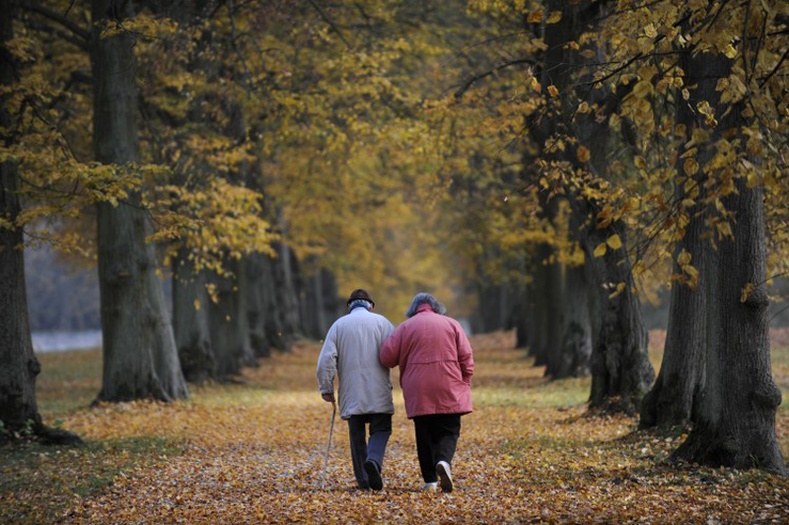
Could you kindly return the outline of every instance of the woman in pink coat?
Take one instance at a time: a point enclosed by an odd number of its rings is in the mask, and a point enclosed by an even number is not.
[[[400,367],[400,382],[403,392],[407,417],[414,421],[418,458],[426,490],[436,490],[439,484],[443,492],[451,492],[453,488],[451,465],[461,427],[461,416],[472,411],[471,390],[471,380],[474,368],[472,349],[465,332],[457,321],[444,315],[446,309],[431,294],[419,293],[414,298],[406,313],[407,318],[382,345],[380,352],[381,363],[388,368]]]

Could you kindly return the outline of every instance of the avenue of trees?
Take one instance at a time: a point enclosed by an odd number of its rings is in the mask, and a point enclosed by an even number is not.
[[[319,337],[342,310],[340,296],[359,286],[371,289],[384,314],[397,323],[412,294],[425,288],[472,318],[475,330],[516,329],[519,342],[551,378],[592,375],[589,409],[639,414],[642,428],[691,428],[674,457],[700,463],[786,472],[776,438],[775,415],[782,397],[771,375],[767,312],[770,278],[786,271],[789,7],[786,3],[659,0],[476,0],[444,2],[196,0],[13,1],[2,13],[0,196],[0,417],[4,434],[31,426],[50,438],[35,405],[35,377],[39,370],[30,341],[23,260],[25,243],[51,243],[63,254],[95,265],[99,276],[104,373],[97,401],[185,399],[189,382],[229,378],[300,336]],[[657,374],[649,362],[641,301],[670,286],[670,313],[663,361]],[[167,309],[161,279],[172,277],[172,312]]]

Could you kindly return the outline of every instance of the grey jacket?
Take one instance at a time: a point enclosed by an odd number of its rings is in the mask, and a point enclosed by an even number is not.
[[[318,388],[322,394],[334,392],[334,379],[336,374],[339,380],[338,397],[341,418],[346,419],[353,415],[376,413],[394,413],[391,382],[389,369],[380,364],[378,356],[379,350],[383,342],[394,330],[394,325],[383,316],[369,311],[362,307],[357,307],[333,323],[326,336],[318,359],[317,370]]]

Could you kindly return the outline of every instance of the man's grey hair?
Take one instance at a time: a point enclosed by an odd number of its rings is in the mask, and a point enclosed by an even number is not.
[[[429,304],[433,311],[441,315],[446,314],[446,309],[444,305],[436,300],[430,293],[420,292],[415,295],[410,306],[406,311],[405,316],[409,318],[413,317],[416,313],[418,308],[423,304]]]
[[[353,310],[358,307],[362,307],[369,311],[373,310],[372,309],[372,303],[368,301],[361,299],[355,299],[348,305],[347,309],[349,313]]]

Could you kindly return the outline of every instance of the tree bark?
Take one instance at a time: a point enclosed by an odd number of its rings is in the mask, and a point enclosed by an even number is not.
[[[589,366],[592,349],[592,335],[588,295],[587,290],[588,286],[585,266],[565,266],[562,306],[562,332],[561,347],[554,367],[548,370],[549,375],[554,379],[560,379],[570,377],[583,377],[589,375],[590,370]]]
[[[304,322],[306,335],[316,339],[321,339],[326,333],[331,324],[343,313],[342,304],[334,277],[330,272],[322,268],[317,268],[306,282],[304,298]]]
[[[270,271],[269,266],[265,260],[266,255],[259,253],[253,253],[245,258],[247,277],[247,287],[241,292],[246,295],[247,315],[249,327],[250,344],[255,357],[271,357],[273,345],[273,338],[269,337],[267,323],[268,310],[266,294],[272,294],[273,290],[268,289],[266,284],[269,280],[266,274]]]
[[[657,427],[666,429],[677,426],[684,426],[695,419],[699,398],[704,382],[704,364],[706,337],[706,297],[703,291],[704,283],[707,278],[705,272],[699,276],[695,290],[685,283],[674,283],[671,289],[668,324],[661,368],[654,385],[644,398],[641,406],[639,427],[644,428]],[[675,254],[675,259],[683,249],[692,256],[691,262],[695,268],[703,271],[704,249],[700,236],[703,225],[700,218],[692,218],[678,249]],[[683,270],[675,263],[675,274]]]
[[[560,265],[551,259],[555,256],[555,249],[550,243],[540,243],[537,248],[535,266],[533,279],[529,289],[531,300],[531,310],[534,315],[530,340],[529,354],[535,358],[534,366],[545,366],[560,353],[561,346],[561,322],[562,278]],[[557,212],[557,203],[555,199],[549,201],[542,198],[541,203],[540,217],[552,226]]]
[[[180,249],[173,261],[172,297],[173,301],[173,329],[180,362],[185,379],[191,383],[201,383],[212,378],[217,379],[217,368],[209,331],[209,312],[211,300],[206,287],[205,271],[196,271],[187,257],[187,250]]]
[[[10,227],[0,226],[0,317],[0,362],[4,364],[0,370],[0,419],[6,431],[23,430],[28,422],[38,424],[41,420],[36,404],[35,381],[41,367],[33,352],[29,323],[25,280],[23,246],[24,240],[21,228],[14,226],[21,209],[18,196],[19,184],[18,165],[11,160],[0,163],[0,219],[10,222]],[[0,52],[0,81],[4,87],[14,84],[14,67],[11,54],[6,48],[7,42],[13,38],[11,7],[0,12]],[[12,123],[12,118],[6,106],[8,96],[0,97],[0,125],[6,130]],[[9,141],[10,137],[3,137],[4,141]]]
[[[723,239],[717,250],[710,252],[709,278],[705,289],[708,294],[706,380],[697,420],[687,439],[674,453],[674,457],[702,464],[740,468],[756,467],[782,474],[787,473],[776,436],[776,411],[781,401],[781,393],[773,380],[771,370],[767,313],[769,301],[766,286],[766,255],[763,194],[762,187],[749,188],[743,179],[736,181],[737,193],[725,198],[726,209],[735,213],[734,239]],[[747,283],[757,286],[743,301],[741,296]]]
[[[262,309],[263,307],[264,330],[271,347],[281,350],[287,350],[287,342],[284,333],[284,328],[282,322],[281,307],[279,303],[279,294],[277,282],[277,267],[278,259],[264,255],[260,258],[261,274],[261,293],[263,298]]]
[[[644,396],[654,380],[654,371],[647,354],[647,333],[643,325],[640,303],[634,292],[634,284],[630,264],[624,249],[610,250],[602,257],[594,257],[593,247],[605,242],[613,233],[607,228],[587,232],[586,252],[596,277],[597,285],[596,291],[601,316],[598,333],[595,337],[591,360],[592,385],[589,401],[590,408],[616,412],[636,413]],[[624,291],[613,297],[612,289],[605,287],[603,283],[624,283]],[[623,228],[617,230],[622,241],[626,245]]]
[[[514,283],[506,283],[502,284],[490,284],[478,285],[477,289],[478,305],[474,333],[487,333],[499,330],[505,330],[513,327],[515,314],[515,302],[520,299],[515,295],[520,291],[518,285]]]
[[[223,267],[232,271],[232,275],[227,276],[213,275],[212,280],[216,286],[216,301],[210,303],[210,325],[211,341],[217,365],[217,373],[222,377],[238,375],[244,366],[256,366],[257,363],[251,346],[246,298],[246,294],[242,291],[246,289],[246,273],[244,261],[225,257],[223,261]]]
[[[168,401],[188,397],[160,280],[156,275],[156,259],[153,246],[145,240],[153,230],[148,215],[140,206],[140,194],[132,193],[119,206],[104,201],[97,205],[98,255],[103,341],[103,381],[97,401],[125,401],[144,398],[150,398]],[[94,89],[94,146],[96,161],[133,171],[133,164],[139,161],[137,125],[137,95],[133,36],[123,31],[110,37],[101,37],[101,30],[132,15],[132,3],[112,0],[94,0],[92,6],[94,28],[91,55]]]
[[[516,340],[515,345],[516,348],[528,348],[532,343],[533,334],[532,333],[532,324],[534,323],[535,315],[531,301],[531,291],[528,285],[518,287],[518,294],[514,311],[514,319]]]
[[[8,222],[8,227],[0,224],[0,317],[0,420],[0,441],[29,431],[41,437],[45,442],[60,443],[77,443],[82,441],[75,433],[45,427],[38,411],[36,397],[36,378],[42,368],[33,351],[30,329],[24,266],[24,238],[22,228],[16,224],[21,208],[18,192],[20,184],[18,165],[13,159],[0,163],[0,219]],[[15,83],[14,61],[6,46],[13,37],[13,6],[8,6],[0,12],[0,86],[9,87]],[[7,107],[7,96],[0,96],[0,129],[9,130],[13,124],[13,119]],[[8,136],[2,136],[6,143],[12,139]]]
[[[702,290],[705,295],[705,353],[702,359],[704,381],[693,428],[686,439],[672,457],[712,466],[724,466],[742,469],[756,467],[781,474],[788,473],[776,437],[776,412],[781,400],[781,393],[772,378],[767,314],[769,302],[766,286],[766,236],[763,188],[760,183],[750,187],[743,173],[737,173],[739,162],[719,168],[706,168],[714,188],[733,177],[734,190],[720,197],[723,208],[732,217],[728,219],[732,235],[716,235],[714,249],[707,249],[701,273],[705,276]],[[712,136],[713,149],[726,140],[744,156],[747,146],[741,128],[748,124],[743,116],[744,103],[722,105],[716,91],[711,88],[717,78],[727,78],[733,71],[733,62],[724,56],[707,54],[703,70],[711,81],[700,95],[707,95],[718,121]],[[716,206],[709,202],[711,216]],[[748,158],[755,166],[759,159]]]
[[[282,341],[286,350],[296,339],[302,335],[299,295],[297,279],[298,273],[298,263],[289,246],[284,243],[278,243],[275,247],[279,256],[272,260],[276,293],[276,309],[281,327]]]
[[[707,273],[704,269],[709,243],[704,237],[704,219],[705,177],[702,169],[695,174],[687,174],[684,169],[686,149],[684,145],[689,143],[693,132],[706,118],[695,110],[699,102],[715,96],[716,79],[708,75],[709,57],[705,54],[694,54],[686,52],[680,55],[679,68],[686,73],[686,84],[694,87],[686,103],[678,104],[676,112],[677,123],[685,126],[685,135],[676,166],[678,178],[688,177],[696,183],[692,186],[682,182],[675,184],[674,198],[688,223],[683,236],[674,252],[673,272],[677,276],[688,275],[677,261],[690,255],[689,263],[699,272],[697,283],[674,282],[671,287],[668,323],[662,363],[656,382],[643,400],[639,422],[640,428],[684,426],[694,420],[704,382],[707,298],[704,292]],[[710,143],[696,145],[696,160],[704,166],[714,155],[714,149]],[[686,199],[691,199],[694,204],[684,207]]]
[[[35,389],[35,381],[41,367],[33,352],[28,316],[24,268],[22,230],[16,227],[8,228],[0,226],[0,282],[4,284],[0,288],[0,362],[4,363],[0,370],[0,420],[7,431],[23,430],[28,423],[40,424],[41,420],[37,408]],[[0,163],[0,218],[13,223],[21,210],[17,192],[19,183],[17,165],[11,161]],[[4,127],[8,124],[7,111],[1,111],[0,118]],[[0,15],[0,24],[5,16]]]
[[[571,207],[574,223],[587,225],[578,230],[578,240],[584,250],[591,273],[594,298],[592,302],[598,310],[601,319],[594,319],[593,346],[590,366],[593,377],[589,408],[634,413],[655,376],[647,354],[646,334],[641,317],[640,304],[635,296],[630,263],[625,248],[610,251],[603,257],[594,257],[594,248],[616,233],[626,243],[626,231],[621,221],[598,229],[595,217],[596,203],[580,195],[570,183],[563,188]],[[541,121],[532,122],[531,131],[541,144],[548,145],[557,142],[585,145],[592,155],[588,162],[580,162],[575,147],[543,150],[542,157],[556,168],[574,172],[586,172],[605,179],[607,172],[607,164],[609,125],[607,120],[597,121],[594,115],[575,115],[579,101],[606,102],[607,93],[601,89],[588,92],[574,86],[575,75],[584,59],[568,42],[576,42],[591,17],[595,18],[599,4],[587,1],[568,6],[559,1],[546,2],[546,12],[557,10],[563,12],[559,23],[544,25],[545,54],[541,59],[540,80],[543,87],[554,86],[559,94],[557,98],[548,96]],[[617,296],[610,297],[609,283],[624,283],[625,287]],[[591,100],[592,95],[601,100]]]

